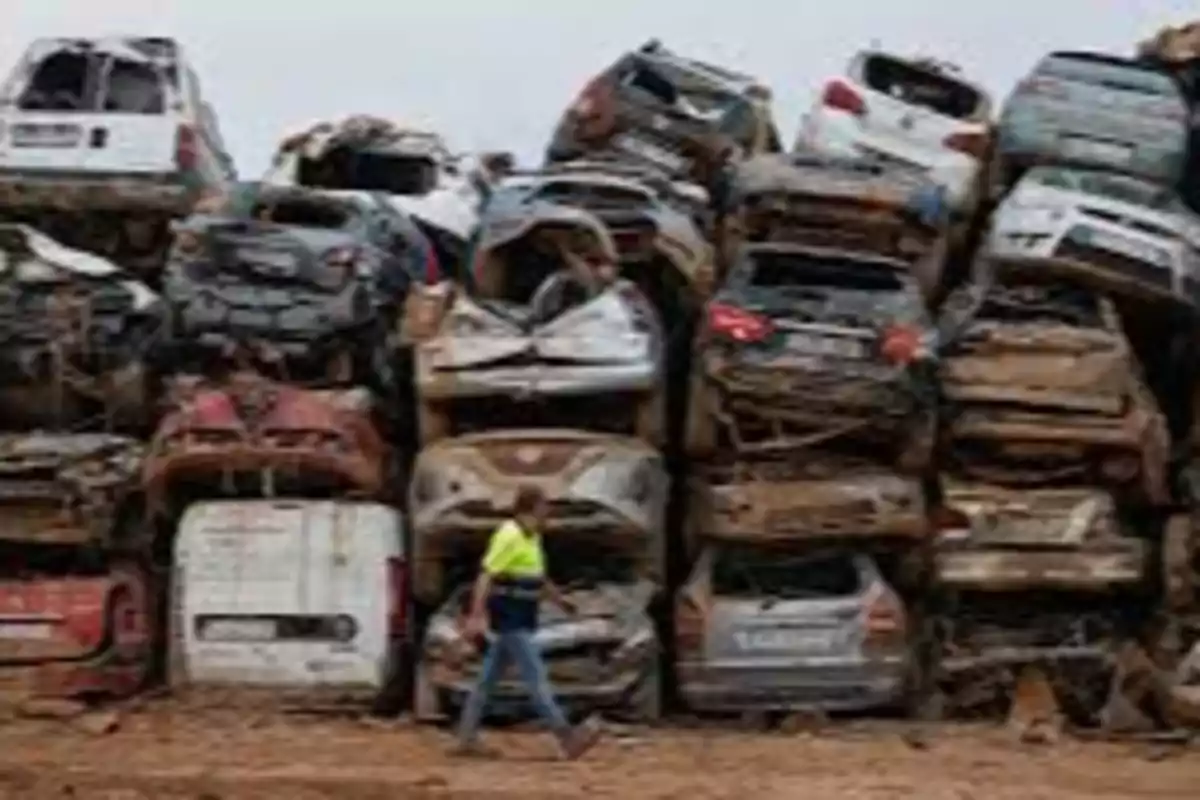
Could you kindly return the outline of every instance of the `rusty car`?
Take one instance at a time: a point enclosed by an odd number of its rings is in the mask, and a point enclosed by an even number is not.
[[[12,543],[0,541],[0,696],[15,702],[38,698],[109,699],[128,697],[146,685],[153,659],[155,601],[155,584],[149,573],[134,559],[102,558],[90,563],[80,563],[77,547],[51,544]]]
[[[780,242],[872,253],[908,262],[928,297],[939,285],[950,242],[951,207],[945,200],[943,189],[918,170],[902,168],[875,157],[848,157],[802,150],[794,153],[761,156],[741,162],[736,168],[719,242],[723,267],[728,267],[744,242]]]
[[[665,361],[664,330],[654,306],[636,284],[619,276],[619,254],[605,226],[589,211],[541,200],[490,207],[484,218],[471,271],[471,290],[445,292],[413,354],[419,441],[424,444],[479,425],[521,427],[531,418],[566,427],[601,427],[614,433],[632,433],[657,444],[662,438],[665,425],[663,375]]]
[[[301,486],[306,493],[321,492],[343,497],[375,498],[388,489],[390,451],[373,420],[374,397],[365,389],[313,390],[277,382],[253,372],[237,371],[217,380],[196,376],[180,376],[170,384],[164,416],[148,446],[141,481],[154,512],[176,509],[176,501],[189,499],[197,488],[226,494],[242,491],[248,486],[255,494],[270,496]]]
[[[148,370],[149,355],[161,332],[164,309],[157,295],[104,257],[66,247],[26,225],[0,224],[0,408],[8,426],[95,427],[141,432],[150,408]]]
[[[233,162],[224,145],[215,113],[202,91],[191,54],[173,37],[110,36],[106,37],[42,37],[30,43],[0,88],[0,201],[0,217],[39,228],[60,242],[104,256],[155,285],[169,246],[171,221],[185,216],[202,193],[225,188],[236,176]]]
[[[413,283],[435,283],[442,277],[432,247],[415,225],[391,208],[363,197],[335,197],[303,189],[243,183],[227,195],[207,203],[196,214],[179,224],[164,281],[164,297],[170,309],[170,333],[163,347],[173,367],[202,371],[235,347],[254,354],[257,366],[306,385],[331,386],[365,383],[383,388],[388,381],[385,339]]]
[[[721,451],[742,456],[771,454],[843,441],[876,442],[881,456],[907,468],[922,469],[931,455],[936,433],[937,411],[930,340],[932,326],[919,292],[904,263],[876,255],[805,246],[761,243],[744,245],[724,284],[707,306],[707,316],[696,339],[686,445],[690,455],[703,460]]]
[[[1071,480],[1077,485],[1104,485],[1128,499],[1144,498],[1155,503],[1167,503],[1166,464],[1169,442],[1165,420],[1147,387],[1112,300],[1087,288],[1048,276],[994,276],[985,262],[977,262],[975,280],[951,294],[943,310],[943,324],[959,329],[943,344],[939,376],[946,403],[946,467],[967,478],[988,483],[1016,482],[1026,487]]]
[[[910,645],[911,627],[904,603],[868,554],[831,550],[764,547],[760,544],[713,540],[704,548],[688,580],[677,592],[674,611],[676,664],[675,672],[680,695],[688,708],[699,711],[749,711],[860,710],[906,704],[920,674]]]
[[[770,109],[770,91],[754,78],[672,53],[655,39],[622,56],[588,83],[562,116],[547,149],[547,162],[570,160],[595,153],[613,152],[631,161],[650,164],[673,175],[687,177],[709,187],[717,171],[732,158],[783,150]]]
[[[341,195],[377,195],[400,212],[412,217],[436,248],[440,260],[448,267],[458,264],[478,223],[478,214],[503,170],[495,166],[512,159],[505,154],[465,155],[454,153],[440,134],[367,115],[352,115],[340,121],[323,121],[281,141],[264,180],[267,184],[301,186]]]
[[[508,516],[509,506],[520,485],[538,485],[548,497],[550,512],[545,524],[564,548],[591,541],[623,551],[636,562],[640,576],[659,582],[665,580],[666,535],[663,527],[668,483],[661,456],[639,439],[579,430],[546,428],[475,433],[443,440],[420,451],[413,468],[407,500],[412,533],[413,595],[425,605],[443,601],[456,569],[472,569],[489,533]]]

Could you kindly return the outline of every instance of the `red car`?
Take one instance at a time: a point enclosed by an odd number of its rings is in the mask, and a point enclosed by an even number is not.
[[[165,416],[154,436],[144,466],[143,481],[150,503],[161,503],[165,492],[186,484],[219,484],[228,490],[248,481],[268,494],[288,486],[334,491],[343,496],[377,496],[386,485],[388,448],[372,421],[369,395],[358,390],[324,391],[298,388],[251,373],[238,373],[219,383],[195,378],[180,379],[173,388],[173,409]]]

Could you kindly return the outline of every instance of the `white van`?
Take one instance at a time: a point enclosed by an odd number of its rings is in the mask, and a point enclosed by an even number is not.
[[[406,566],[400,513],[376,502],[253,499],[206,501],[191,505],[182,516],[175,539],[172,589],[170,673],[171,688],[214,686],[277,690],[281,695],[321,702],[345,702],[371,698],[390,705],[403,689],[410,645]]]

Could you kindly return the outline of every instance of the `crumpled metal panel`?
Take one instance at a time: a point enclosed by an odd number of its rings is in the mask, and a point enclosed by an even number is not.
[[[266,481],[285,476],[331,481],[351,496],[374,496],[384,490],[389,450],[373,423],[371,397],[363,390],[331,391],[308,390],[272,381],[252,373],[241,373],[224,382],[190,379],[180,380],[174,388],[173,409],[165,415],[149,446],[142,479],[151,502],[160,502],[172,484],[183,479],[220,483],[226,476],[244,473],[259,473]]]
[[[1179,26],[1163,26],[1151,37],[1139,43],[1137,50],[1139,56],[1156,58],[1173,65],[1180,65],[1186,62],[1200,59],[1200,21],[1192,21]]]
[[[67,434],[34,432],[26,434],[7,434],[0,436],[0,541],[58,544],[108,543],[114,534],[114,524],[129,493],[138,490],[145,445],[131,438],[101,434]]]

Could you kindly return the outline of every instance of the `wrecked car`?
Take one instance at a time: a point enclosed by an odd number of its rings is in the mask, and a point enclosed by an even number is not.
[[[49,38],[34,39],[0,89],[0,205],[0,218],[29,224],[64,243],[105,257],[155,283],[170,241],[169,221],[187,216],[193,203],[205,192],[221,190],[236,177],[232,160],[224,146],[215,113],[202,94],[190,57],[174,39],[162,37]]]
[[[22,543],[104,548],[137,548],[129,536],[119,540],[116,535],[128,533],[123,527],[136,514],[144,445],[134,438],[98,433],[59,433],[35,431],[0,435],[0,543]]]
[[[619,276],[619,253],[603,223],[588,211],[539,200],[494,206],[484,218],[472,267],[472,291],[442,290],[428,297],[436,306],[426,310],[428,334],[414,343],[418,439],[423,445],[474,426],[519,427],[551,425],[602,429],[613,433],[632,433],[650,442],[660,443],[664,429],[664,332],[655,307],[634,283]]]
[[[172,369],[203,370],[235,349],[251,358],[257,367],[294,382],[319,387],[365,384],[386,392],[392,380],[388,368],[386,339],[413,283],[436,283],[442,277],[430,245],[418,229],[391,209],[367,198],[328,196],[302,189],[242,185],[233,193],[213,203],[178,226],[164,283],[164,298],[170,307],[170,334],[162,350]]]
[[[770,90],[752,78],[672,53],[656,40],[624,55],[587,84],[562,117],[547,149],[546,162],[567,161],[596,153],[612,152],[632,161],[648,163],[675,176],[686,177],[710,188],[723,164],[747,155],[783,150],[769,107]]]
[[[746,543],[712,542],[704,549],[686,583],[677,592],[674,611],[676,663],[675,670],[680,696],[690,709],[701,711],[746,711],[863,710],[906,703],[918,671],[910,646],[910,626],[905,605],[869,555],[829,551],[795,551]]]
[[[969,219],[983,196],[982,189],[993,144],[991,126],[992,100],[985,90],[962,74],[957,66],[925,58],[907,58],[875,50],[862,50],[853,57],[844,74],[828,81],[815,105],[802,118],[796,147],[847,156],[869,155],[878,157],[900,167],[920,172],[945,189],[947,203],[961,220]]]
[[[634,562],[641,576],[661,583],[665,578],[666,539],[663,525],[668,481],[660,455],[638,439],[575,430],[545,428],[475,433],[444,440],[420,451],[413,468],[408,497],[413,539],[413,592],[422,603],[433,604],[443,599],[455,571],[464,566],[471,575],[488,536],[510,513],[509,505],[520,485],[537,484],[549,498],[550,515],[544,524],[554,533],[547,539],[602,543]]]
[[[150,409],[147,369],[150,351],[160,333],[164,311],[158,296],[105,258],[66,247],[25,225],[0,224],[0,409],[8,426],[49,427],[90,425],[141,432]]]
[[[93,564],[81,565],[77,547],[3,542],[0,546],[0,695],[13,700],[44,698],[111,699],[131,696],[145,685],[152,665],[155,599],[154,585],[149,575],[132,560],[99,559]]]
[[[589,563],[567,562],[579,575],[560,572],[556,580],[566,581],[564,593],[579,609],[570,616],[553,603],[542,603],[534,641],[541,649],[552,688],[558,701],[569,708],[585,710],[616,710],[637,721],[651,721],[661,717],[660,646],[648,608],[657,588],[649,582],[633,579],[626,564],[596,565],[611,557],[600,548]],[[414,709],[419,720],[434,720],[462,707],[477,679],[483,652],[462,635],[473,584],[462,583],[429,621],[416,670]],[[514,663],[509,663],[489,700],[489,710],[502,716],[528,713],[532,706],[526,686]],[[550,553],[551,575],[556,561]],[[586,577],[589,565],[596,576]]]
[[[387,488],[389,449],[376,428],[372,415],[374,400],[369,392],[361,388],[346,390],[311,390],[273,381],[254,372],[234,372],[220,381],[186,375],[175,379],[170,387],[166,411],[148,447],[143,472],[143,484],[149,502],[156,511],[169,511],[177,500],[189,498],[196,487],[229,495],[246,489],[270,497],[291,491],[332,493],[344,497],[376,497]]]
[[[460,262],[477,223],[481,208],[504,171],[496,165],[511,160],[498,153],[476,158],[452,153],[443,138],[435,132],[404,126],[368,115],[354,115],[337,122],[321,122],[280,142],[264,183],[294,185],[341,194],[373,194],[385,197],[392,206],[413,218],[437,250],[439,260],[449,269]]]
[[[696,342],[686,441],[688,453],[703,460],[719,452],[763,456],[842,441],[873,442],[883,448],[877,456],[919,471],[929,462],[936,433],[937,408],[928,340],[932,329],[919,292],[904,263],[879,256],[829,249],[777,244],[745,244],[722,287],[711,301]]]
[[[1165,421],[1145,383],[1112,301],[1084,287],[1043,276],[1038,279],[991,275],[986,263],[976,264],[976,279],[947,298],[943,319],[956,318],[957,333],[943,346],[939,372],[943,394],[948,403],[946,467],[971,480],[1004,484],[1012,480],[1026,487],[1069,480],[1076,485],[1100,485],[1117,492],[1122,499],[1145,498],[1156,504],[1169,501],[1165,473],[1169,442]]]
[[[1007,272],[1019,269],[1054,272],[1117,297],[1167,304],[1200,305],[1200,218],[1189,211],[1176,190],[1137,178],[1099,171],[1036,166],[1026,173],[994,213],[982,251],[993,264],[1003,264]]]
[[[878,159],[827,155],[808,151],[791,154],[760,156],[739,164],[734,174],[730,201],[719,244],[726,267],[744,242],[779,242],[871,253],[906,261],[928,296],[938,287],[949,244],[948,228],[950,207],[943,199],[944,192],[920,173],[896,167]]]

